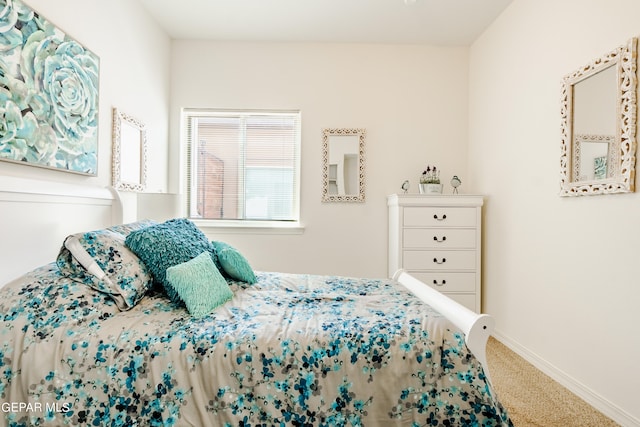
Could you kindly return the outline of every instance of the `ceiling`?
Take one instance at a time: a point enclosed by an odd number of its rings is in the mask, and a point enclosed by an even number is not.
[[[208,39],[228,41],[313,42],[386,43],[428,44],[450,46],[469,46],[513,0],[179,0],[139,0],[172,39]]]

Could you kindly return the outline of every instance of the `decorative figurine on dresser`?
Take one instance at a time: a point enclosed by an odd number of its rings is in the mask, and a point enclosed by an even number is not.
[[[417,278],[475,312],[481,313],[481,221],[483,197],[476,195],[431,196],[413,194],[393,194],[388,196],[389,222],[389,248],[388,273],[391,278],[398,269],[404,269]]]
[[[451,180],[450,182],[453,189],[452,194],[459,194],[458,189],[458,188],[462,183],[461,179],[456,175],[454,175]]]

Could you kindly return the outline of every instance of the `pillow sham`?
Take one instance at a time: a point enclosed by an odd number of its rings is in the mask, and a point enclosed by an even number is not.
[[[215,250],[218,262],[222,269],[224,274],[233,279],[245,282],[251,284],[255,283],[257,279],[254,272],[246,258],[236,249],[225,242],[217,241],[212,241],[212,244]]]
[[[185,218],[178,218],[147,227],[140,230],[133,231],[126,237],[125,244],[138,256],[151,272],[153,279],[163,287],[169,299],[175,302],[181,301],[176,291],[171,287],[166,279],[166,270],[170,267],[189,261],[204,252],[208,252],[213,261],[214,257],[213,248],[203,232],[198,229],[194,223]]]
[[[147,219],[142,220],[130,223],[114,225],[106,228],[108,230],[124,235],[125,237],[133,231],[139,230],[158,223],[158,222],[153,220]]]
[[[168,284],[177,294],[184,303],[191,315],[198,318],[206,315],[232,298],[233,294],[224,278],[216,267],[209,252],[205,251],[189,261],[167,268],[166,275]]]
[[[108,294],[112,297],[120,310],[127,310],[134,307],[152,285],[152,277],[145,265],[139,259],[125,244],[125,235],[106,229],[71,235],[66,238],[56,260],[56,264],[61,272],[71,278],[80,281],[97,290]]]

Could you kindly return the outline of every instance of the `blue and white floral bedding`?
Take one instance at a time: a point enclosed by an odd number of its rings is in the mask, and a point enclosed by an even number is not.
[[[464,336],[453,325],[394,281],[258,272],[256,284],[232,282],[233,299],[198,320],[158,291],[150,290],[135,306],[122,312],[109,295],[62,274],[54,263],[35,270],[0,289],[0,425],[15,426],[49,425],[130,426],[493,426],[512,425],[481,367],[464,343]]]

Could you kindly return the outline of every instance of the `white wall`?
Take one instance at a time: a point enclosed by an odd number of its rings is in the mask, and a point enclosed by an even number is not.
[[[207,230],[208,236],[225,240],[241,249],[256,268],[262,270],[381,277],[387,276],[387,218],[386,195],[400,191],[401,182],[409,178],[413,184],[411,192],[417,192],[418,178],[428,163],[442,168],[446,183],[454,173],[465,179],[467,168],[467,115],[468,49],[416,46],[349,44],[294,44],[173,41],[172,51],[170,189],[179,192],[179,117],[181,108],[192,107],[255,109],[299,109],[302,113],[302,191],[301,214],[305,230],[302,235],[273,235],[221,234],[212,229]],[[321,130],[326,127],[366,128],[366,203],[321,203]]]
[[[111,184],[112,108],[116,107],[129,114],[136,116],[147,124],[150,149],[149,187],[154,191],[167,189],[167,153],[170,41],[138,3],[125,0],[105,2],[94,0],[28,0],[28,4],[43,16],[100,57],[99,132],[98,177],[91,177],[0,161],[0,287],[9,280],[35,267],[54,260],[65,236],[71,233],[104,226],[111,223],[111,195],[103,189]]]
[[[637,368],[640,352],[639,324],[640,278],[640,194],[612,195],[571,198],[559,198],[560,118],[560,90],[562,77],[640,34],[640,3],[636,0],[591,1],[573,0],[516,0],[470,49],[469,160],[470,176],[477,184],[478,191],[489,196],[485,205],[484,274],[484,309],[495,316],[500,338],[624,425],[640,425],[640,407],[638,403],[640,374]]]

